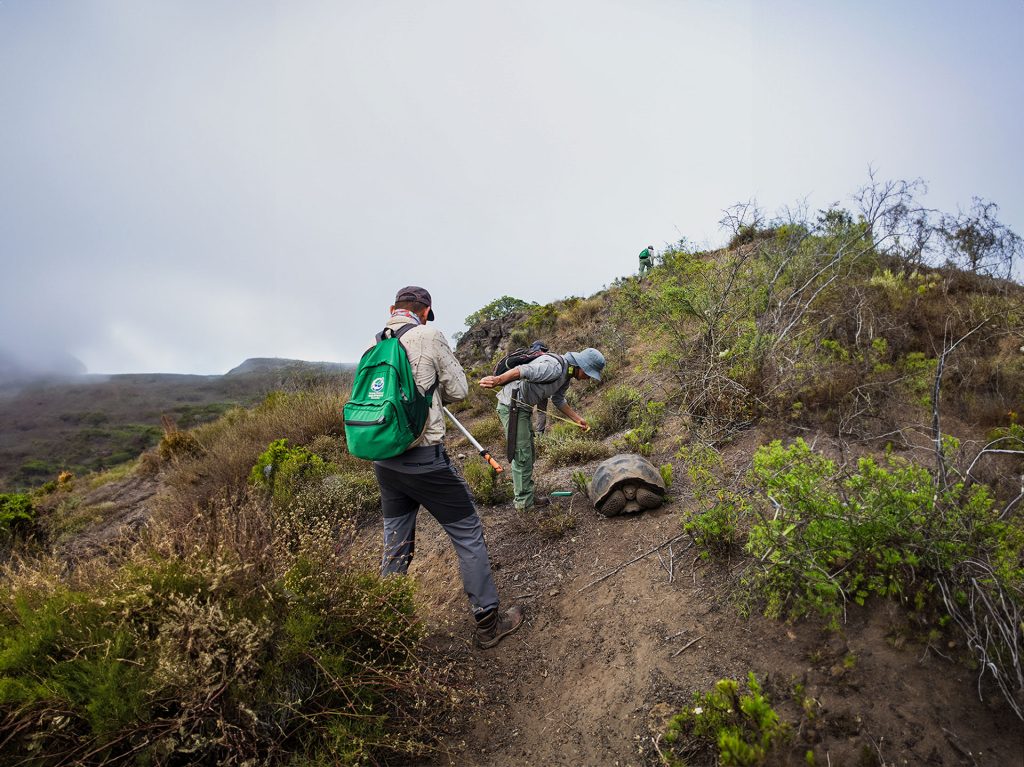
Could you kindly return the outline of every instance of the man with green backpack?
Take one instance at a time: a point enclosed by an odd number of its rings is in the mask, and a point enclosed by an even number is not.
[[[344,410],[346,439],[351,454],[374,461],[374,469],[381,491],[384,531],[382,575],[407,572],[414,553],[416,515],[421,505],[439,521],[457,552],[464,587],[476,621],[475,641],[482,648],[492,647],[521,626],[524,617],[519,606],[500,609],[480,520],[467,484],[455,473],[443,444],[445,426],[442,403],[463,400],[469,392],[465,373],[442,333],[426,324],[434,318],[430,293],[421,287],[409,286],[398,291],[385,328],[377,335],[377,343],[362,356],[354,378],[352,395]]]

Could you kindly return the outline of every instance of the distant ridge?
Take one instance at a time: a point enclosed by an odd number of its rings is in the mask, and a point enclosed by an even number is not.
[[[307,361],[274,357],[272,358],[249,358],[236,367],[227,372],[226,376],[255,373],[277,372],[295,369],[318,369],[328,372],[344,372],[352,370],[355,366],[350,363],[338,363],[322,361]]]
[[[340,391],[349,384],[354,364],[303,361],[279,358],[249,358],[225,375],[198,375],[175,373],[147,373],[55,375],[38,374],[6,383],[0,378],[0,492],[32,488],[54,479],[63,469],[80,474],[116,465],[134,458],[160,441],[167,417],[183,430],[215,419],[234,407],[255,405],[276,389],[294,391],[313,386],[334,386]],[[0,374],[5,370],[4,357],[0,354]]]

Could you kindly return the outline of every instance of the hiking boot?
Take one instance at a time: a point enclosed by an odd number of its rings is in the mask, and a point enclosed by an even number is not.
[[[478,647],[484,649],[494,647],[506,636],[515,632],[522,625],[523,619],[522,609],[518,605],[514,605],[505,610],[492,609],[478,618],[475,633],[475,640]]]

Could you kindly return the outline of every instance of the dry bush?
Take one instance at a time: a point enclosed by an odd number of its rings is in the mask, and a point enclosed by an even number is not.
[[[153,450],[148,450],[141,455],[139,459],[138,472],[140,476],[147,477],[153,477],[159,474],[161,467],[161,459],[159,453]]]
[[[611,450],[608,446],[601,442],[576,436],[557,437],[549,440],[546,435],[543,439],[542,455],[547,461],[550,467],[570,466],[588,463],[592,461],[609,457]]]
[[[466,372],[469,385],[469,390],[466,398],[458,402],[452,403],[444,403],[452,414],[481,415],[493,411],[496,406],[496,398],[492,393],[477,385],[477,381],[491,372],[491,368],[481,368]]]
[[[455,694],[424,666],[418,647],[423,632],[414,615],[411,583],[405,578],[382,579],[327,540],[306,537],[298,550],[273,558],[274,566],[263,570],[239,559],[231,549],[177,553],[156,541],[153,548],[139,546],[118,563],[107,560],[88,561],[70,573],[56,558],[21,562],[0,572],[8,588],[0,599],[0,715],[5,763],[42,765],[185,764],[377,764],[397,758],[422,759],[435,749]]]
[[[476,440],[486,447],[489,444],[496,444],[500,441],[503,442],[505,438],[505,431],[496,413],[493,415],[479,420],[471,424],[465,424],[467,428],[473,435]],[[462,437],[462,443],[468,445],[468,440]]]
[[[203,508],[193,507],[187,516],[183,506],[161,502],[150,528],[148,537],[155,545],[168,548],[177,557],[193,550],[211,555],[216,552],[228,552],[239,561],[248,563],[267,571],[273,570],[275,557],[273,551],[278,527],[269,497],[264,493],[244,488],[232,494],[226,492],[207,500]]]
[[[197,510],[204,510],[215,499],[238,494],[246,485],[250,470],[259,456],[273,440],[284,438],[297,445],[304,445],[318,437],[327,436],[343,440],[342,402],[337,390],[320,389],[315,391],[294,393],[271,393],[262,404],[251,410],[238,409],[231,411],[217,421],[189,432],[202,448],[202,453],[192,458],[178,460],[168,473],[166,481],[170,491],[162,497],[158,510],[172,523],[189,524]]]
[[[172,462],[178,460],[195,458],[201,455],[204,450],[192,432],[173,430],[165,433],[157,448],[157,454],[163,462]]]
[[[480,458],[473,457],[466,461],[463,467],[463,472],[466,480],[470,487],[475,501],[480,504],[491,506],[507,502],[512,496],[512,490],[508,481],[504,478],[504,474],[499,474],[487,463]]]
[[[591,298],[577,301],[559,315],[556,324],[556,329],[562,333],[573,333],[578,332],[581,326],[592,324],[600,318],[605,308],[605,302],[602,296],[596,296]]]

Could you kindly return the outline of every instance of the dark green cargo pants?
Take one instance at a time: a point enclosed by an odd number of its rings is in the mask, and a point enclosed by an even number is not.
[[[511,466],[513,483],[515,491],[514,502],[515,507],[520,510],[528,510],[534,506],[534,483],[532,478],[534,458],[534,452],[532,418],[532,409],[521,409],[519,413],[514,455]],[[496,408],[507,435],[510,415],[510,408],[500,403]]]

